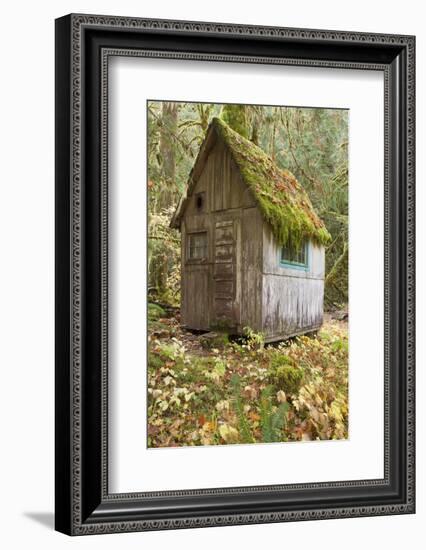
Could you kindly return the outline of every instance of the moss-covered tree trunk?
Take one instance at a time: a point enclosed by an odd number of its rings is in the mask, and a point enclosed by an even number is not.
[[[162,174],[164,178],[160,193],[157,197],[156,212],[160,213],[174,205],[177,193],[176,178],[176,138],[178,131],[178,116],[179,104],[174,102],[163,102],[162,105],[160,135],[159,138],[159,148]],[[162,295],[166,290],[168,273],[170,269],[169,262],[169,258],[164,247],[161,247],[161,252],[157,254],[155,263],[151,262],[150,267],[150,283],[157,291],[158,295]],[[160,248],[157,242],[157,249]]]
[[[348,300],[348,246],[346,242],[344,242],[342,252],[334,262],[325,279],[325,304],[327,308],[339,308],[347,304]]]
[[[249,139],[250,133],[248,119],[247,107],[244,105],[231,104],[227,104],[222,107],[221,117],[223,121],[235,131],[245,138]]]
[[[168,102],[163,102],[162,107],[162,121],[160,137],[160,151],[162,163],[162,167],[165,183],[159,206],[160,209],[167,208],[174,203],[174,196],[176,192],[176,171],[175,138],[178,128],[178,103]]]

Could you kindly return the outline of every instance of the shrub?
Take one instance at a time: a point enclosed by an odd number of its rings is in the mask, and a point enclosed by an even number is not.
[[[264,348],[265,339],[263,333],[255,331],[249,327],[244,327],[243,331],[246,338],[246,345],[249,350],[257,350],[262,351]]]
[[[162,367],[164,362],[163,361],[160,356],[153,353],[148,353],[148,364],[149,368],[158,369]]]
[[[293,358],[287,355],[282,351],[281,350],[277,350],[274,354],[271,355],[270,362],[271,368],[278,368],[282,366],[296,366],[295,362]]]
[[[148,303],[148,320],[151,321],[156,321],[161,318],[166,316],[166,313],[164,309],[160,306],[156,304],[152,303]]]
[[[282,390],[288,395],[298,394],[303,381],[303,370],[295,365],[293,360],[285,354],[277,354],[271,358],[270,367],[269,380],[277,389]]]

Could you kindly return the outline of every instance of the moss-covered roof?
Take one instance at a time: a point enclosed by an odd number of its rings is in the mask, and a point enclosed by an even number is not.
[[[317,215],[305,190],[290,171],[280,169],[262,149],[233,130],[222,120],[218,118],[214,118],[211,123],[228,147],[246,185],[251,189],[265,220],[270,224],[275,237],[281,245],[298,245],[308,238],[318,244],[326,244],[330,239],[330,235],[321,219]]]

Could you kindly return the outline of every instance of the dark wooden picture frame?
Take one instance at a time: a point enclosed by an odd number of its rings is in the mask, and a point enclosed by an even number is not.
[[[414,228],[415,38],[410,36],[252,26],[85,15],[68,15],[56,21],[56,444],[56,529],[69,535],[77,535],[149,530],[411,513],[415,511],[414,490]],[[236,487],[148,493],[112,494],[108,493],[107,442],[108,379],[107,328],[107,132],[108,109],[107,86],[108,58],[114,55],[292,65],[382,71],[384,75],[384,136],[385,286],[384,475],[383,479],[287,485]]]

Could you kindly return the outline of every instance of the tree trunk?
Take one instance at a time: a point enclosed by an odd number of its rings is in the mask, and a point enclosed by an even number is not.
[[[176,166],[175,145],[173,136],[177,134],[178,124],[178,104],[171,102],[162,102],[162,121],[160,137],[160,150],[162,162],[162,169],[165,180],[165,186],[160,200],[158,205],[159,209],[167,208],[174,203],[174,196],[176,188],[175,182],[176,172]]]
[[[225,104],[222,109],[221,116],[222,120],[226,123],[235,131],[247,139],[249,139],[249,127],[248,123],[247,110],[245,105]]]

